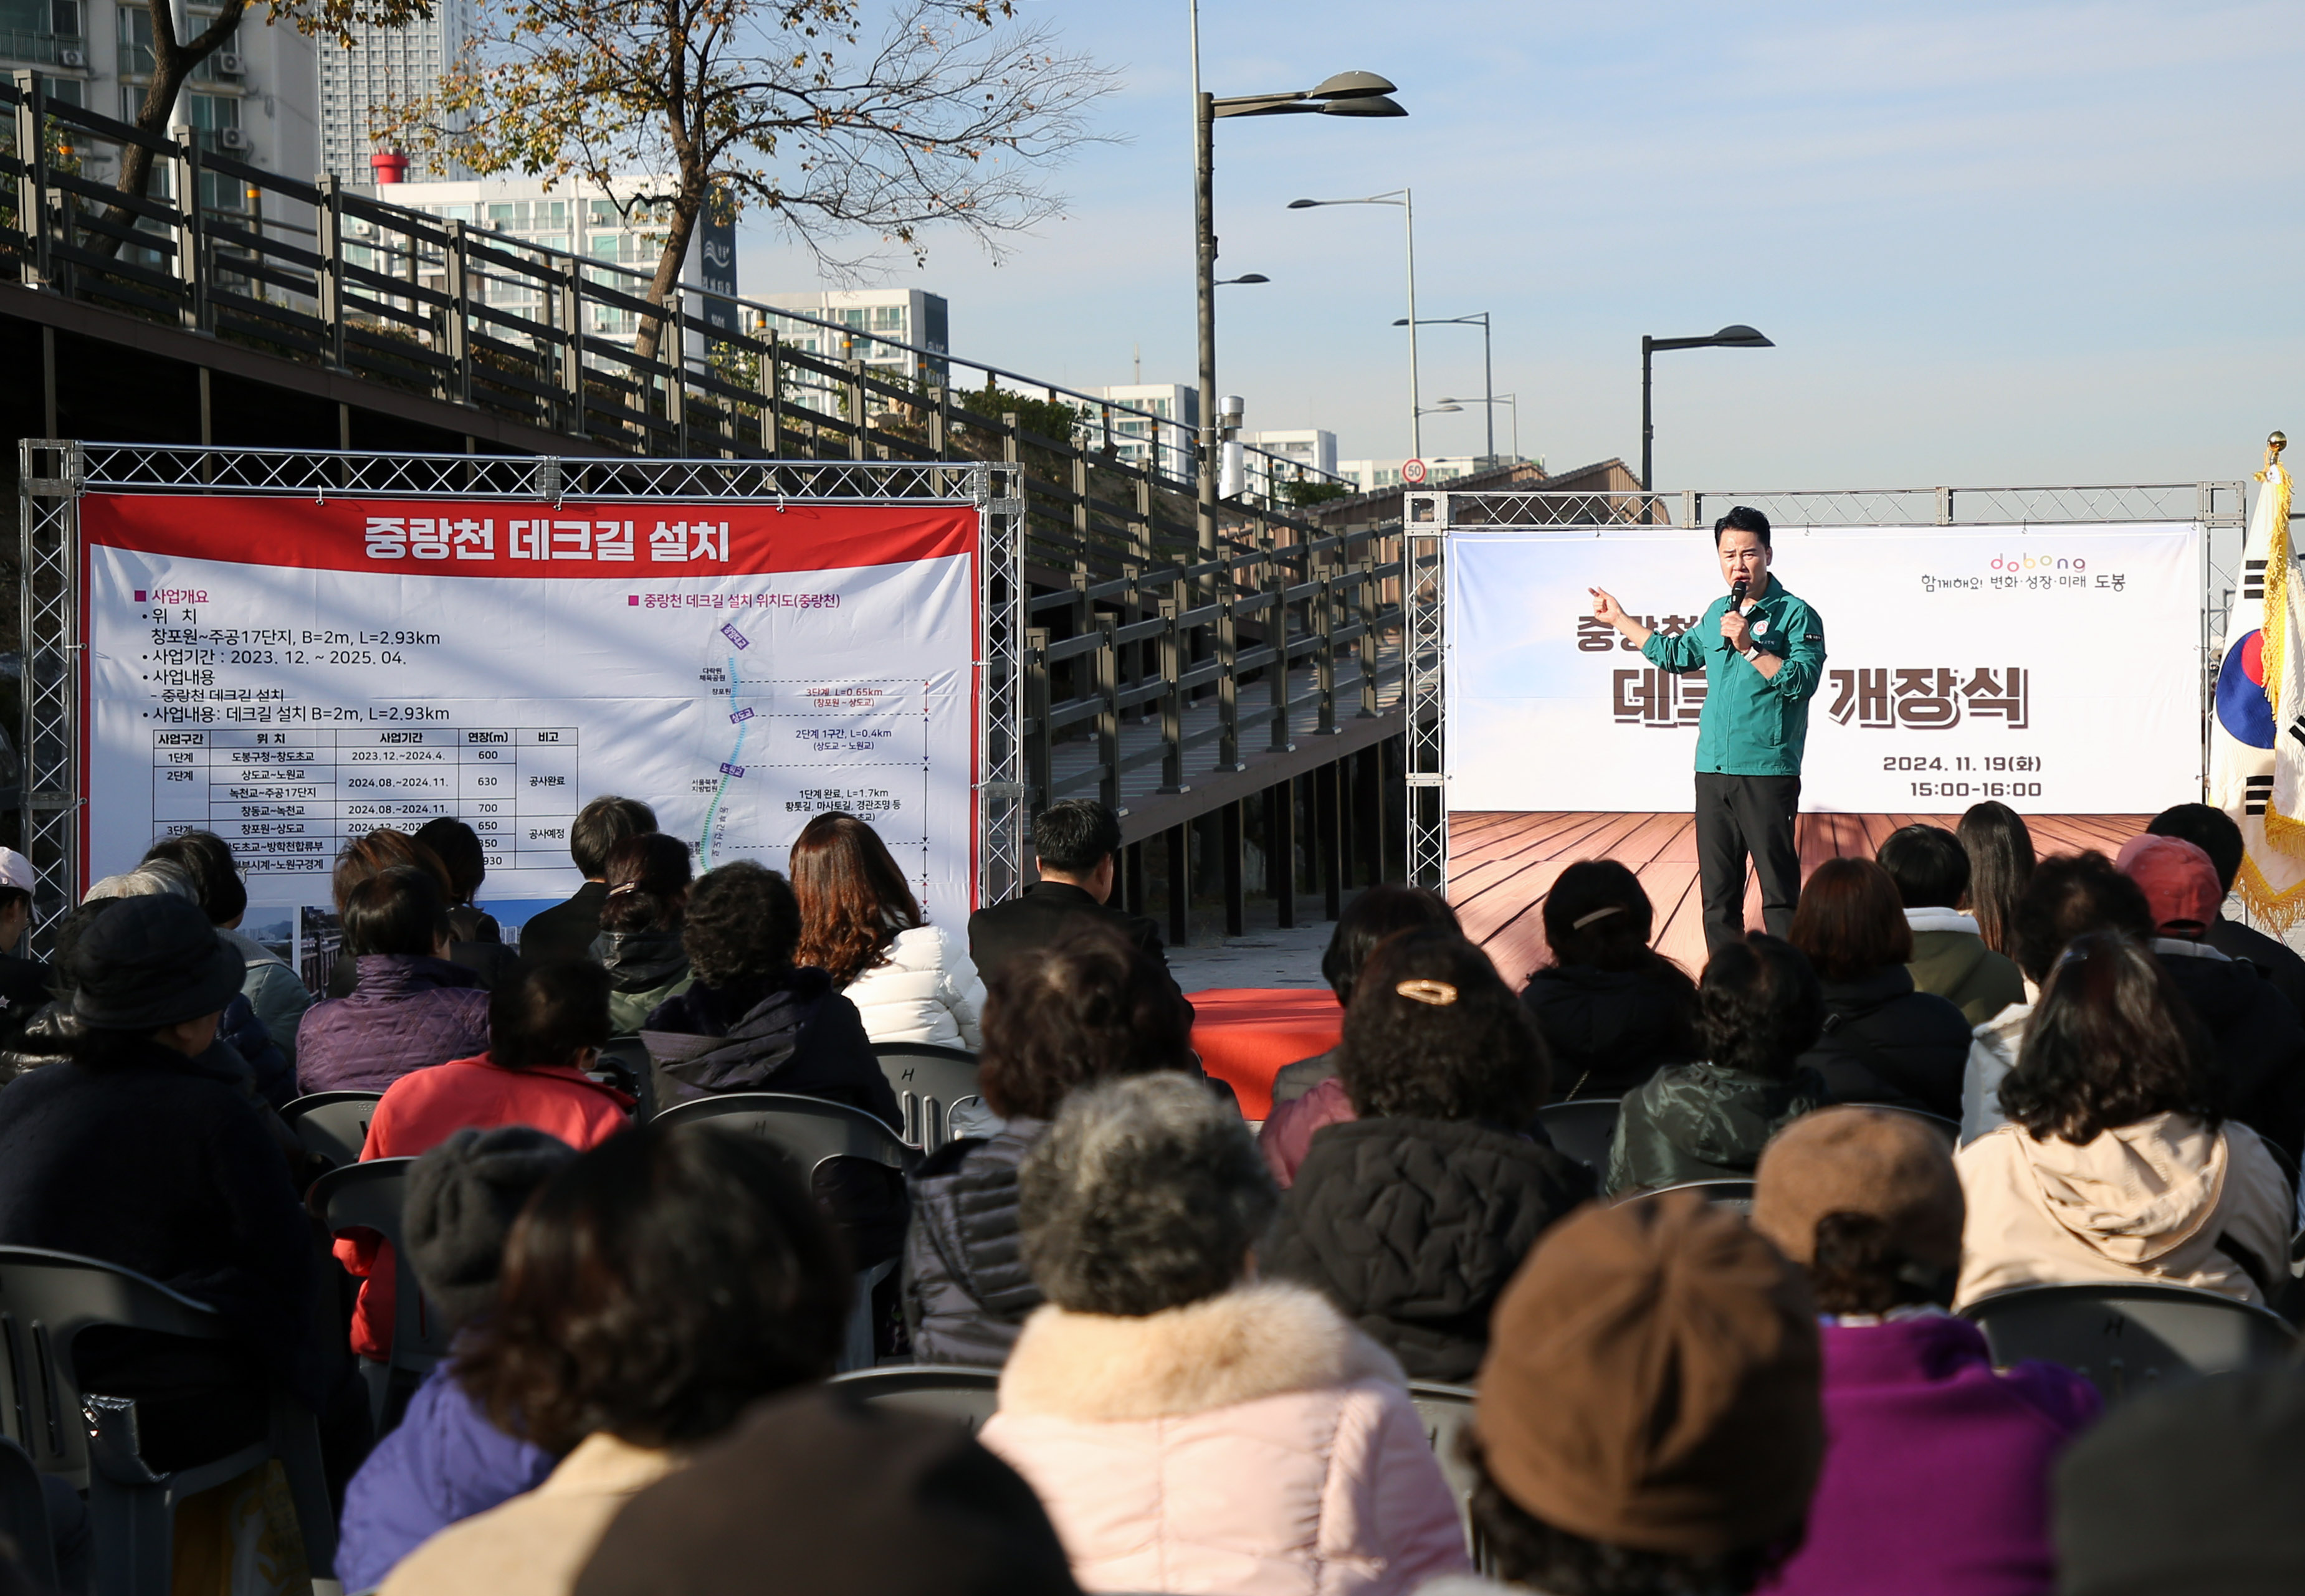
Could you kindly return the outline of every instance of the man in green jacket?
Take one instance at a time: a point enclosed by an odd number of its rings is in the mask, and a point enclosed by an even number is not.
[[[1695,817],[1706,939],[1712,950],[1744,937],[1744,884],[1748,856],[1759,874],[1765,925],[1772,936],[1787,937],[1800,882],[1795,829],[1809,701],[1821,682],[1825,652],[1822,622],[1815,610],[1773,579],[1770,522],[1759,511],[1738,505],[1714,525],[1721,574],[1731,590],[1712,603],[1698,624],[1676,638],[1655,633],[1626,613],[1612,594],[1593,588],[1594,613],[1633,643],[1654,665],[1676,674],[1708,672],[1697,747]]]

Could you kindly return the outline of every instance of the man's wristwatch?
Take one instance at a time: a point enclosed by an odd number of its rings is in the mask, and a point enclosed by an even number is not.
[[[1749,662],[1754,660],[1760,651],[1756,644],[1748,642],[1739,652],[1742,658]]]

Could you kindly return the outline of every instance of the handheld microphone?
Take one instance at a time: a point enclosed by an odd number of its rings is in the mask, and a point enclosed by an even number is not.
[[[1731,611],[1740,610],[1748,591],[1748,580],[1740,576],[1734,582],[1731,591]],[[1731,652],[1731,647],[1727,638],[1723,637],[1721,641],[1721,652]]]

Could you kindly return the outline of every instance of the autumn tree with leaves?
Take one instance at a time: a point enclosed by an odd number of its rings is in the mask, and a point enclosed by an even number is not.
[[[1083,115],[1110,78],[1084,57],[1061,51],[1047,26],[1019,22],[1008,0],[496,0],[469,48],[431,94],[383,108],[383,132],[434,169],[458,163],[479,174],[579,178],[625,206],[647,201],[668,218],[647,302],[664,305],[708,207],[765,213],[838,277],[892,246],[923,257],[924,228],[952,223],[998,252],[1001,239],[1057,214],[1044,174],[1087,136]],[[638,173],[664,177],[670,192],[634,195],[610,180]],[[642,317],[634,352],[653,357],[667,318]],[[841,253],[858,234],[878,235],[860,256]]]

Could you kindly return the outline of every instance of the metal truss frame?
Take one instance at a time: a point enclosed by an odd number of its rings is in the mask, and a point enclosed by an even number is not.
[[[85,651],[79,504],[83,493],[230,493],[326,498],[429,495],[551,500],[636,498],[817,504],[940,503],[974,505],[979,515],[978,576],[976,890],[983,904],[1008,897],[1024,883],[1026,812],[1023,778],[1024,518],[1021,467],[999,463],[795,462],[449,454],[401,454],[28,439],[20,443],[23,772],[21,836],[41,881],[30,923],[36,948],[47,949],[55,921],[71,907],[82,863]]]
[[[1408,880],[1445,892],[1449,877],[1445,671],[1448,645],[1445,582],[1449,541],[1457,534],[1546,527],[1648,527],[1699,531],[1732,505],[1750,505],[1768,515],[1773,527],[1820,531],[1896,526],[2037,526],[2190,521],[2204,528],[2199,611],[2204,720],[2214,698],[2218,642],[2231,594],[2221,595],[2211,545],[2216,531],[2245,527],[2247,483],[2237,481],[2169,484],[1734,492],[1546,491],[1411,493],[1404,496],[1404,592],[1407,683]]]

